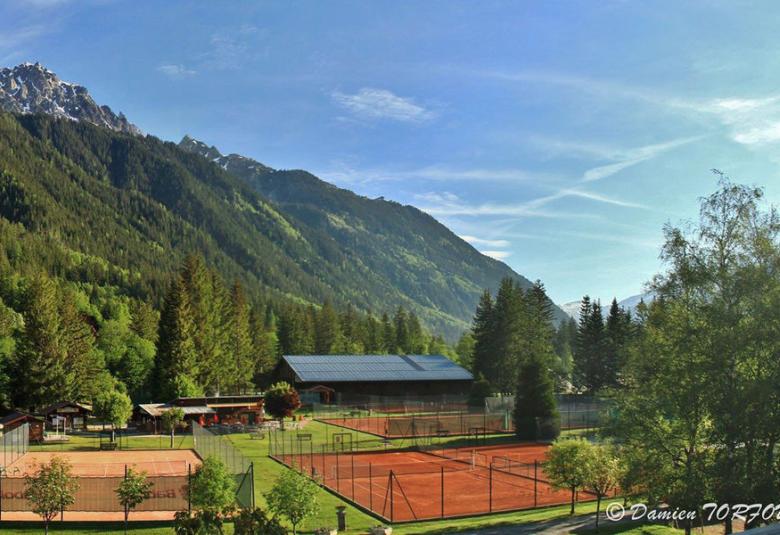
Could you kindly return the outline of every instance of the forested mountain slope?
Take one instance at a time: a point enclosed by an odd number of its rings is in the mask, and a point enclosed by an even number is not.
[[[424,323],[453,339],[467,325],[474,301],[483,287],[493,287],[502,275],[513,274],[508,267],[483,256],[430,217],[417,210],[390,202],[365,199],[323,183],[306,172],[269,172],[263,182],[277,201],[268,201],[247,182],[231,175],[214,162],[158,139],[111,131],[91,124],[36,115],[0,114],[0,215],[80,253],[100,258],[121,272],[130,295],[160,299],[170,276],[187,253],[198,252],[227,279],[240,279],[251,296],[264,294],[305,303],[353,303],[358,309],[384,311],[402,305],[416,312]],[[286,201],[297,187],[299,202]]]
[[[483,255],[432,217],[413,207],[382,199],[369,199],[328,183],[303,170],[275,170],[263,164],[237,154],[223,155],[215,148],[186,136],[180,143],[181,148],[200,154],[246,182],[280,208],[284,213],[311,228],[320,229],[336,242],[353,263],[364,265],[387,281],[393,287],[416,301],[423,318],[447,328],[447,323],[463,327],[469,321],[482,290],[497,287],[500,280],[507,276],[515,278],[521,287],[529,288],[532,284],[503,263]],[[563,312],[555,305],[552,312],[556,321],[567,318]]]

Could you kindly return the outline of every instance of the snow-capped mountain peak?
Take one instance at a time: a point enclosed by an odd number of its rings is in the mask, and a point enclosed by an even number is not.
[[[100,106],[96,104],[85,87],[61,80],[51,71],[39,63],[26,62],[11,68],[0,68],[0,110],[8,112],[28,114],[33,113],[42,113],[76,121],[85,121],[117,131],[133,134],[141,134],[140,130],[128,121],[123,114],[116,115],[108,106]]]

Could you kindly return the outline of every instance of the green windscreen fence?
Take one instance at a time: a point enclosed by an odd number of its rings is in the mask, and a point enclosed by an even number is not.
[[[222,461],[231,473],[235,476],[237,485],[236,500],[240,507],[248,509],[254,508],[254,466],[232,443],[229,439],[221,435],[216,435],[196,422],[192,422],[194,449],[202,459],[213,457]]]
[[[11,471],[14,463],[25,454],[27,453],[29,445],[29,424],[26,423],[7,432],[0,431],[0,443],[2,446],[2,457],[0,457],[0,473],[7,473]]]

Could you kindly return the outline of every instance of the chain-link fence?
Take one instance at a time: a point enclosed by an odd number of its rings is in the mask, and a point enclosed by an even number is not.
[[[315,415],[321,415],[326,418],[330,412],[340,413],[353,410],[370,412],[376,415],[385,414],[408,414],[428,412],[464,411],[468,409],[468,397],[460,395],[441,394],[439,395],[392,396],[364,395],[339,395],[339,399],[333,404],[312,403],[312,409]]]
[[[325,418],[318,415],[318,420],[328,424],[371,434],[385,438],[398,438],[463,436],[478,433],[496,434],[512,432],[511,412],[505,411],[489,413],[484,411],[465,411],[426,413],[388,416],[374,416],[365,412],[352,411],[339,415],[335,415]]]
[[[0,430],[0,442],[2,445],[2,454],[0,470],[0,474],[6,472],[11,465],[27,453],[29,446],[29,424],[25,423],[7,432]]]
[[[359,448],[360,442],[353,442],[349,434],[335,434],[328,443],[313,444],[311,434],[291,431],[277,431],[269,435],[271,457],[287,466],[304,474],[387,522],[402,522],[428,519],[461,517],[568,503],[571,497],[568,491],[554,488],[545,474],[542,461],[548,446],[532,444],[511,444],[458,448],[435,447],[410,449],[365,450]],[[590,493],[580,493],[577,500],[589,500],[595,498]]]
[[[223,462],[231,473],[236,477],[237,488],[236,499],[240,506],[249,509],[254,509],[254,465],[224,436],[214,434],[206,428],[202,427],[196,422],[192,422],[192,428],[194,449],[203,460],[213,456]]]
[[[593,430],[601,427],[606,423],[609,413],[613,406],[613,402],[609,399],[577,394],[560,394],[555,397],[560,420],[560,429],[565,430]],[[485,399],[485,411],[490,412],[506,411],[513,414],[515,406],[515,396],[503,396],[489,397]],[[514,421],[509,425],[514,433]]]

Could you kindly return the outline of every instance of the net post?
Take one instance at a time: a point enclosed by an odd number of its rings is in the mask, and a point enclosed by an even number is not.
[[[538,479],[537,475],[538,469],[538,460],[534,460],[534,507],[537,507],[537,489]]]

